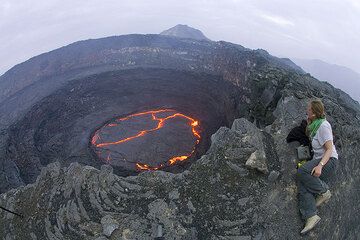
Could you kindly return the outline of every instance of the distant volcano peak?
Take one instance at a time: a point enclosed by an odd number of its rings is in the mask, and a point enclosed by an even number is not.
[[[177,37],[182,38],[187,38],[199,40],[205,40],[210,41],[200,30],[181,24],[179,24],[171,28],[160,33],[160,35],[164,35]]]

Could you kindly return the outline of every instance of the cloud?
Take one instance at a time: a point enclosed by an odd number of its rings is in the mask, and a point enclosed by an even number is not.
[[[295,24],[291,21],[283,17],[279,16],[273,15],[262,13],[260,13],[259,16],[264,19],[272,23],[274,23],[281,26],[295,26]]]
[[[358,0],[347,0],[350,4],[358,10],[360,10],[360,1]]]
[[[304,42],[304,41],[298,38],[288,34],[281,34],[281,36],[282,36],[289,39],[301,44],[305,43]]]
[[[6,1],[2,3],[0,3],[0,7],[1,11],[6,12],[9,10],[10,10],[11,4],[10,2]]]

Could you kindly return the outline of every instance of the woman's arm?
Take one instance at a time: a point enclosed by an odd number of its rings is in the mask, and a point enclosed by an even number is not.
[[[313,168],[312,172],[311,173],[313,176],[318,177],[322,174],[321,173],[323,166],[327,163],[330,158],[332,153],[333,145],[332,140],[327,140],[324,145],[325,149],[325,152],[323,157],[317,166]]]

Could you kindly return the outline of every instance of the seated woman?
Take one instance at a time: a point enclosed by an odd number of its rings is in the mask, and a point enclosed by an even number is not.
[[[338,155],[333,142],[333,137],[331,125],[325,118],[325,112],[323,103],[319,100],[313,100],[308,105],[307,109],[308,121],[307,132],[310,139],[314,154],[313,158],[304,164],[299,168],[297,173],[299,198],[299,207],[302,218],[306,221],[305,225],[300,234],[305,234],[315,227],[321,219],[317,214],[317,207],[326,202],[330,199],[331,193],[327,184],[328,180],[334,175],[337,164]]]

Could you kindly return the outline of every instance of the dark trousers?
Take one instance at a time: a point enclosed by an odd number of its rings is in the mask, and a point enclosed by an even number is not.
[[[330,178],[334,176],[338,159],[331,157],[327,163],[322,169],[320,177],[311,176],[311,172],[314,167],[318,165],[321,159],[313,159],[307,162],[300,167],[297,172],[299,209],[302,217],[304,220],[317,214],[316,203],[315,199],[317,195],[326,192],[329,188],[327,184]]]

